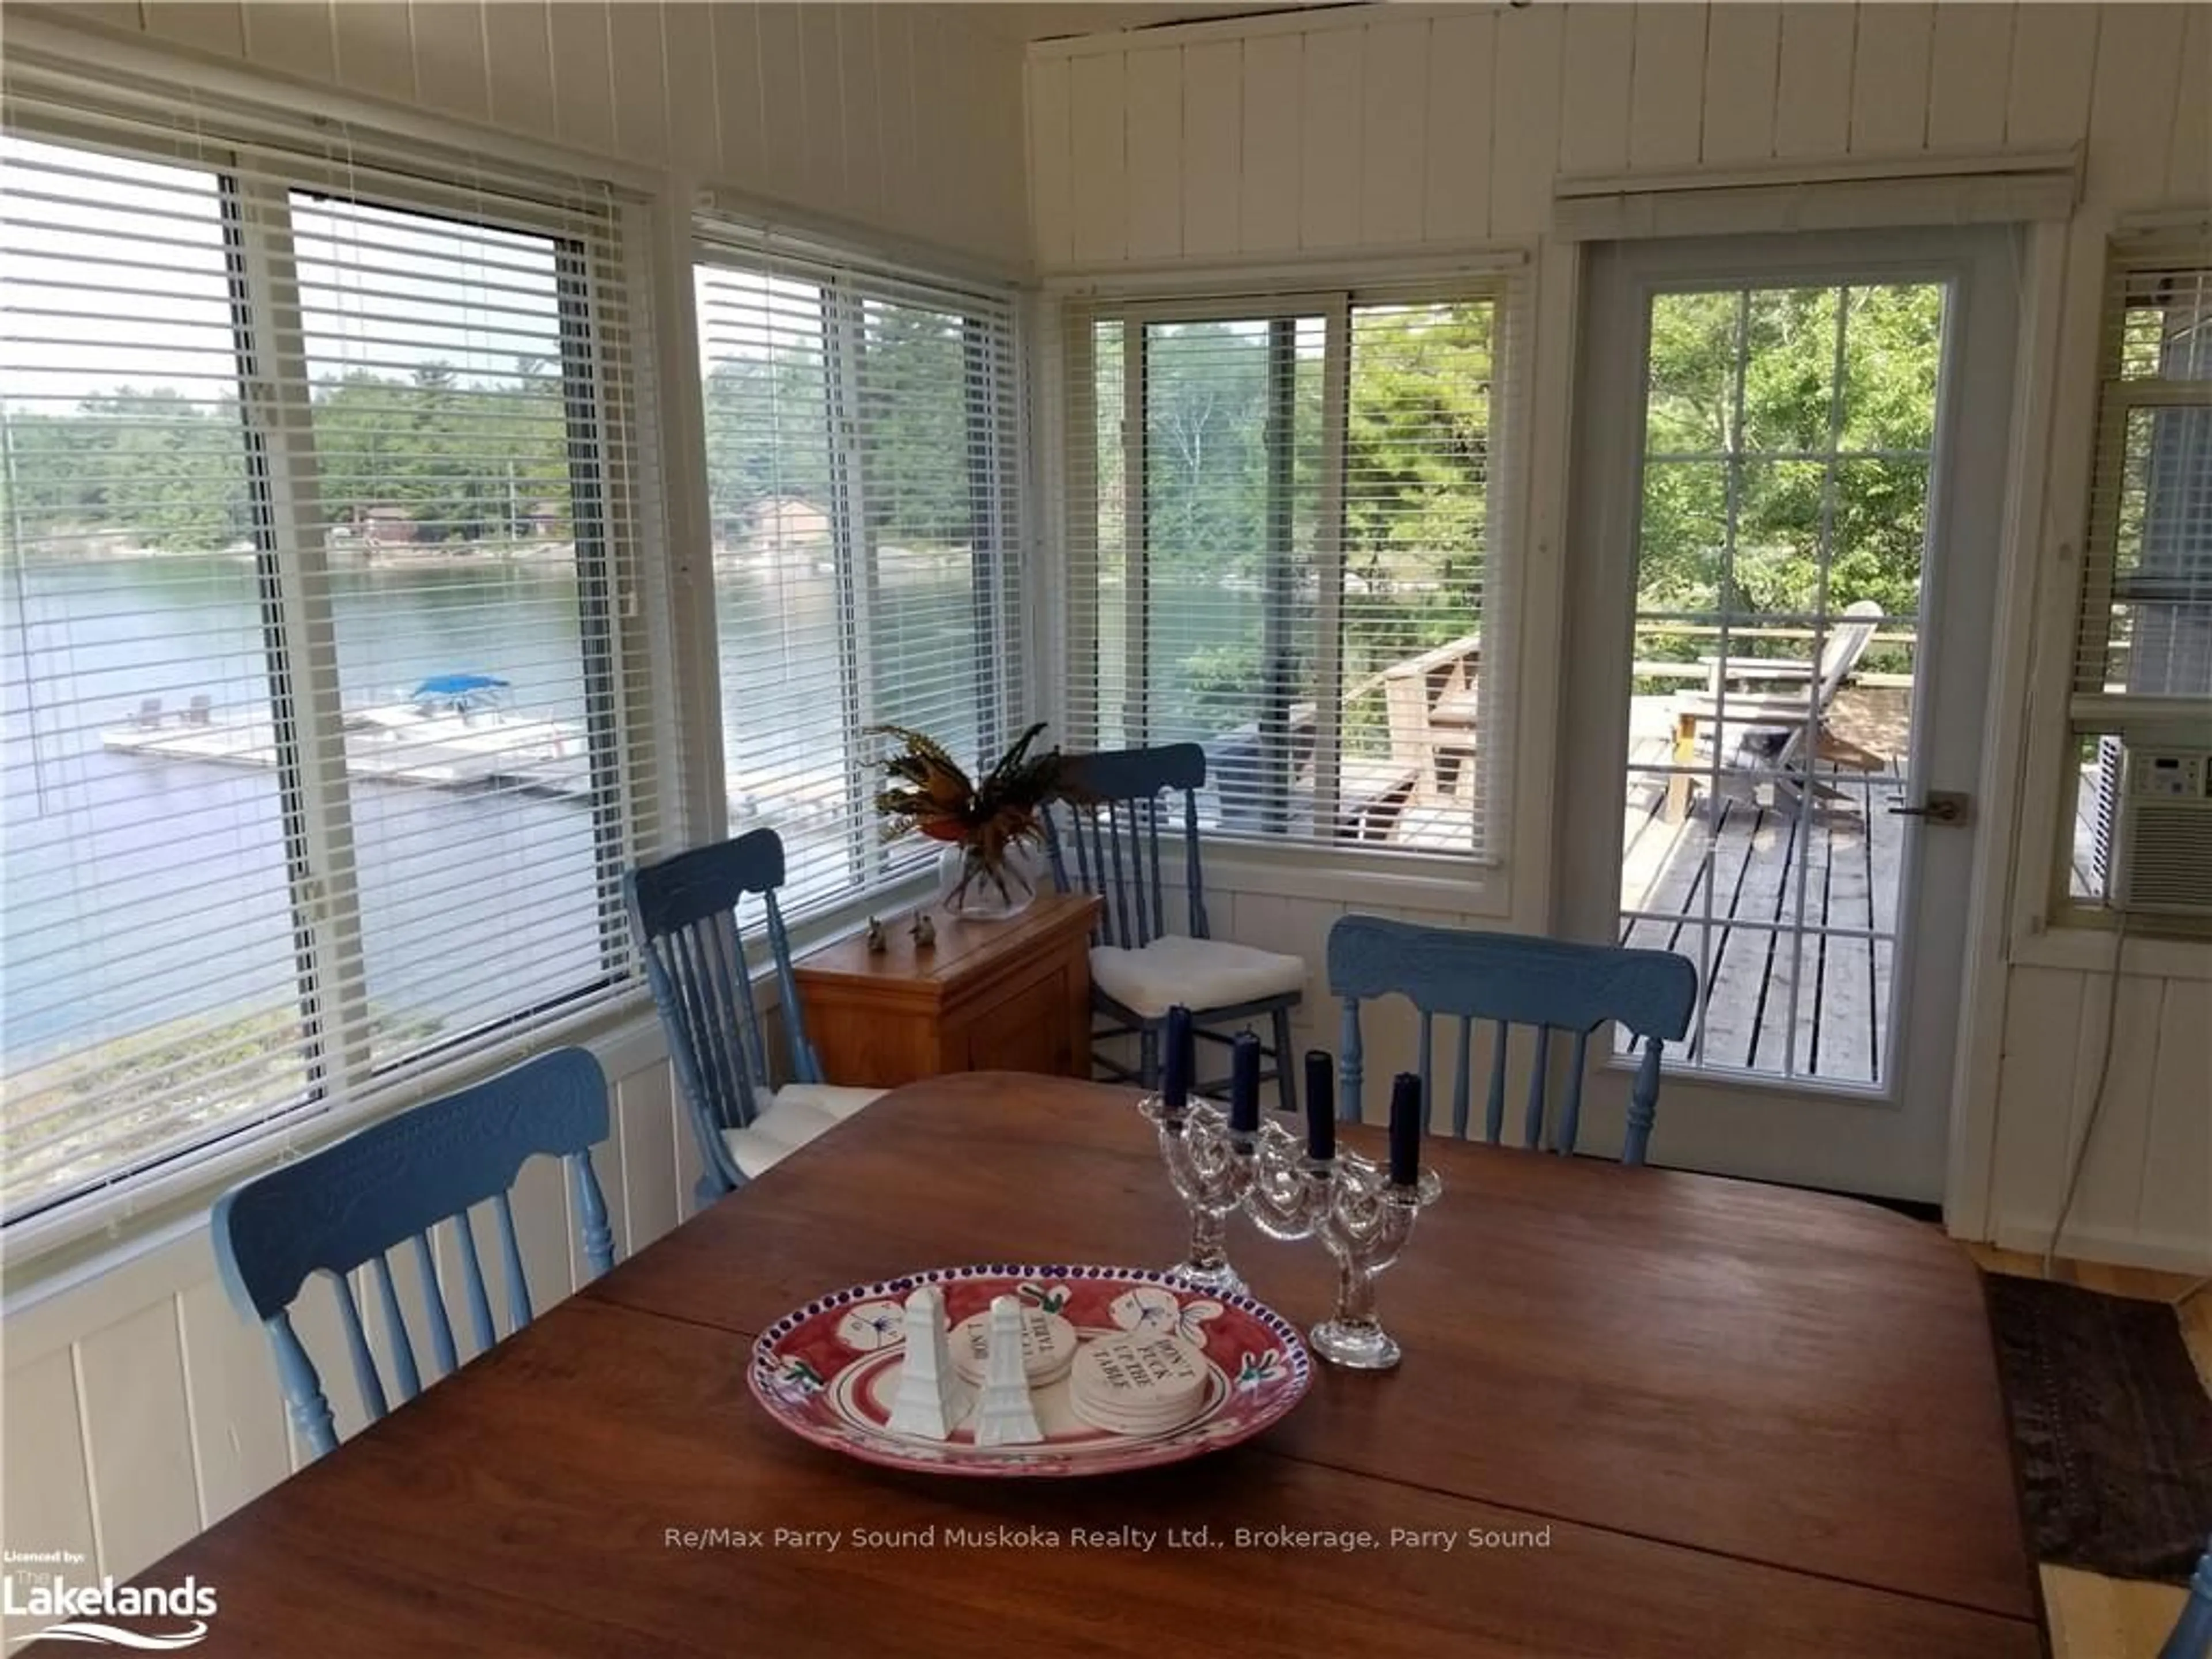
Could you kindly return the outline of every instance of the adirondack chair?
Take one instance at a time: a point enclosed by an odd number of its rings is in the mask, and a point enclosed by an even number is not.
[[[1224,1045],[1231,1039],[1210,1028],[1265,1018],[1271,1023],[1273,1046],[1266,1050],[1285,1109],[1296,1110],[1296,1068],[1291,1060],[1289,1012],[1301,999],[1307,968],[1301,958],[1211,939],[1205,902],[1196,796],[1206,778],[1206,755],[1195,743],[1070,757],[1064,775],[1074,799],[1054,804],[1043,818],[1048,856],[1056,888],[1097,893],[1103,900],[1090,954],[1093,1006],[1110,1022],[1093,1033],[1094,1065],[1114,1078],[1158,1088],[1162,1067],[1161,1041],[1170,1008],[1187,1006],[1202,1036]],[[1178,793],[1188,924],[1183,933],[1168,930],[1163,879],[1163,824]],[[1100,1040],[1133,1034],[1139,1040],[1139,1065],[1132,1070],[1098,1051]]]
[[[1476,747],[1477,704],[1481,636],[1479,632],[1459,637],[1394,665],[1381,672],[1391,763],[1411,769],[1415,779],[1412,799],[1417,806],[1465,797],[1471,779]]]
[[[694,849],[631,872],[628,883],[630,919],[701,1152],[702,1172],[696,1190],[702,1205],[736,1189],[878,1098],[883,1091],[827,1085],[806,1031],[777,893],[786,873],[783,845],[774,830],[759,829],[726,842]],[[757,896],[777,988],[791,1077],[779,1085],[774,1079],[765,1024],[757,1005],[738,915],[748,896]]]
[[[1886,763],[1884,758],[1840,738],[1827,727],[1827,714],[1836,695],[1856,668],[1879,626],[1883,607],[1873,599],[1862,599],[1847,605],[1829,632],[1817,661],[1705,656],[1705,689],[1676,698],[1673,762],[1677,767],[1695,767],[1701,726],[1726,732],[1750,755],[1748,763],[1779,775],[1784,788],[1799,797],[1808,789],[1833,798],[1837,793],[1809,777],[1817,760],[1875,771]],[[1693,774],[1678,771],[1669,777],[1667,811],[1669,820],[1679,821],[1686,811]],[[1765,690],[1734,690],[1737,684]]]
[[[1451,1133],[1464,1139],[1475,1133],[1472,1109],[1473,1034],[1477,1020],[1492,1021],[1495,1029],[1480,1139],[1497,1144],[1506,1136],[1506,1083],[1513,1025],[1534,1028],[1521,1144],[1570,1155],[1577,1149],[1583,1076],[1590,1034],[1610,1022],[1624,1025],[1644,1048],[1633,1084],[1621,1162],[1644,1163],[1656,1114],[1663,1043],[1686,1036],[1698,994],[1696,968],[1679,954],[1507,934],[1429,927],[1356,915],[1340,919],[1331,929],[1327,948],[1329,990],[1342,1000],[1339,1115],[1346,1121],[1360,1120],[1364,1066],[1361,1004],[1390,994],[1408,998],[1420,1016],[1417,1068],[1425,1101],[1436,1102],[1433,1030],[1437,1016],[1456,1018],[1456,1068],[1451,1098]],[[1549,1041],[1555,1031],[1572,1034],[1572,1053],[1559,1111],[1551,1112]]]
[[[2157,1659],[2212,1659],[2212,1547],[2209,1547],[2192,1576],[2188,1598],[2174,1627],[2160,1650]]]
[[[402,1314],[389,1252],[411,1243],[436,1377],[459,1367],[453,1325],[434,1261],[431,1231],[452,1221],[471,1330],[482,1349],[498,1340],[468,1210],[489,1200],[499,1237],[510,1334],[532,1320],[532,1306],[507,1194],[526,1159],[538,1153],[562,1157],[569,1169],[584,1254],[595,1273],[613,1266],[614,1249],[605,1204],[592,1164],[591,1148],[609,1135],[607,1085],[599,1063],[585,1050],[567,1048],[539,1055],[489,1080],[389,1118],[246,1182],[217,1200],[210,1223],[219,1271],[234,1300],[266,1327],[291,1420],[315,1456],[336,1449],[334,1423],[318,1371],[293,1328],[289,1311],[311,1273],[331,1273],[351,1365],[370,1421],[382,1417],[390,1407],[348,1275],[369,1267],[388,1346],[393,1384],[402,1404],[422,1390],[422,1377]]]
[[[1346,690],[1342,702],[1347,714],[1363,698],[1381,692],[1389,750],[1385,756],[1342,755],[1336,759],[1334,835],[1345,841],[1386,842],[1398,836],[1409,817],[1464,804],[1471,790],[1476,750],[1477,681],[1482,639],[1479,632],[1464,635],[1391,665]],[[1208,763],[1224,826],[1261,823],[1267,772],[1261,728],[1256,720],[1222,734],[1208,745]],[[1279,739],[1293,797],[1314,787],[1317,708],[1312,702],[1291,704]]]

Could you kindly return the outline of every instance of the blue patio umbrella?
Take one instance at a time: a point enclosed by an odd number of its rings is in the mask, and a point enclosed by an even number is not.
[[[502,678],[480,674],[457,673],[435,676],[425,678],[417,684],[412,695],[418,698],[427,696],[460,696],[477,691],[508,687],[509,683]]]

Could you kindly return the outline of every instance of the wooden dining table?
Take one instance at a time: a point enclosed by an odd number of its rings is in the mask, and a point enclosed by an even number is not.
[[[1164,1265],[1178,1255],[1185,1224],[1130,1091],[1025,1075],[969,1073],[905,1086],[690,1221],[141,1576],[150,1585],[191,1574],[221,1597],[203,1653],[341,1656],[593,1654],[1374,1656],[1962,1659],[2044,1650],[1978,1270],[1937,1229],[1863,1203],[1771,1186],[1431,1139],[1425,1149],[1444,1188],[1382,1286],[1381,1309],[1406,1355],[1388,1375],[1328,1369],[1290,1416],[1250,1443],[1173,1467],[1085,1480],[956,1480],[878,1468],[801,1442],[769,1418],[744,1381],[754,1334],[822,1292],[930,1267],[988,1261]],[[1231,1250],[1256,1295],[1303,1328],[1329,1311],[1334,1274],[1317,1245],[1273,1243],[1239,1224]]]

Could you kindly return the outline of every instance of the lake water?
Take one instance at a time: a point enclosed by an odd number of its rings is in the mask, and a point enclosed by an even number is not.
[[[274,771],[112,752],[100,740],[156,696],[172,716],[204,695],[222,717],[268,713],[270,685],[256,572],[243,558],[173,557],[0,566],[0,699],[4,699],[3,892],[0,892],[0,1019],[9,1073],[70,1048],[175,1020],[285,1006],[297,997],[280,783]],[[589,983],[600,970],[605,911],[592,814],[582,801],[406,787],[354,778],[349,789],[362,899],[362,955],[373,1006],[418,1042],[426,1021],[449,1031]],[[581,723],[585,715],[577,585],[572,570],[549,564],[470,562],[334,573],[332,602],[342,694],[348,708],[397,700],[434,674],[477,671],[505,678],[518,714]],[[836,785],[843,774],[834,584],[811,571],[726,571],[717,581],[732,797]],[[966,577],[951,572],[895,585],[878,622],[883,655],[939,664],[962,662],[969,681],[975,658]],[[789,829],[802,878],[834,885],[846,879],[853,839],[814,812]],[[971,744],[972,697],[954,693],[882,710]]]
[[[221,718],[269,712],[270,675],[255,568],[239,556],[167,557],[0,564],[0,1033],[9,1075],[75,1049],[182,1019],[223,1018],[297,1002],[296,957],[279,778],[274,771],[115,752],[102,747],[102,730],[129,725],[149,697],[172,717],[206,696]],[[590,809],[581,801],[404,787],[355,778],[349,786],[362,905],[360,951],[373,1007],[393,1025],[382,1047],[417,1043],[432,1026],[449,1033],[589,984],[601,970],[615,869],[602,867]],[[796,898],[845,886],[858,860],[881,856],[872,828],[794,801],[841,795],[846,775],[837,593],[812,566],[723,568],[716,579],[726,763],[735,826],[773,823],[787,837]],[[348,708],[400,700],[423,678],[465,671],[501,677],[517,714],[580,723],[585,715],[574,573],[556,562],[467,562],[333,571],[332,606],[342,695]],[[876,717],[927,728],[965,757],[979,744],[978,689],[1013,665],[981,660],[969,575],[941,566],[890,576],[877,592],[872,686]],[[1256,644],[1257,595],[1211,587],[1155,592],[1160,659],[1171,665],[1203,647]]]

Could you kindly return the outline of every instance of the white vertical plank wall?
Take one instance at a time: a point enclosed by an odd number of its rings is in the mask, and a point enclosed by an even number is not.
[[[173,44],[650,167],[675,166],[702,182],[959,250],[1018,270],[1030,260],[1020,42],[947,6],[685,3],[684,0],[247,0],[246,4],[157,0],[146,5],[11,4],[10,12],[130,27]]]
[[[1130,175],[1157,182],[1128,198],[1127,254],[1132,258],[1151,261],[1180,257],[1183,241],[1183,175],[1182,172],[1184,55],[1179,46],[1130,53],[1127,62],[1127,166]]]
[[[2120,212],[2212,205],[2212,6],[2066,3],[1573,3],[1564,5],[1394,7],[1195,23],[1175,29],[1038,44],[1029,53],[1033,144],[1056,143],[1067,80],[1098,88],[1077,148],[1129,162],[1106,192],[1056,155],[1031,156],[1036,261],[1043,272],[1155,259],[1159,249],[1134,229],[1152,201],[1201,188],[1207,201],[1237,199],[1237,216],[1206,215],[1216,239],[1182,251],[1191,264],[1514,245],[1545,266],[1554,176],[2086,147],[2086,189],[2065,276],[2069,295],[2100,282],[2103,231]],[[2125,976],[2106,1098],[2066,1234],[2076,1252],[2203,1269],[2212,1261],[2212,949],[2165,973]],[[2057,1212],[2067,1165],[2095,1091],[2107,976],[2093,968],[1993,964],[2004,988],[1996,1157],[1987,1230],[2007,1243],[2039,1248]],[[1212,880],[1217,932],[1304,957],[1312,967],[1298,1041],[1335,1043],[1320,965],[1328,926],[1350,909],[1450,924],[1545,927],[1550,896],[1514,888],[1510,915],[1485,921],[1447,888],[1373,904]],[[1186,70],[1179,154],[1157,128],[1137,141],[1133,103],[1106,106],[1125,63],[1180,46]],[[2087,453],[2088,408],[2078,389],[2060,399],[2053,471]],[[1369,1031],[1370,1073],[1410,1060],[1411,1027]],[[1556,702],[1555,669],[1534,661],[1514,694],[1524,711]],[[1213,114],[1201,118],[1188,67],[1203,52]],[[1522,813],[1511,828],[1517,848],[1552,830]],[[1095,216],[1079,246],[1062,228],[1076,213]],[[2066,516],[2055,483],[2050,517]],[[1538,384],[1539,403],[1565,389]]]

